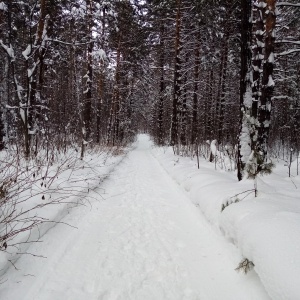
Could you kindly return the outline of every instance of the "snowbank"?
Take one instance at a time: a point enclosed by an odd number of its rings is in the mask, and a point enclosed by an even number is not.
[[[294,176],[292,180],[287,177],[287,169],[280,165],[275,169],[272,175],[258,179],[258,197],[254,198],[253,181],[249,180],[237,181],[235,172],[225,172],[221,170],[215,170],[215,165],[200,158],[200,167],[198,171],[196,159],[192,160],[191,158],[175,156],[171,148],[153,148],[152,153],[171,177],[188,192],[191,200],[198,206],[215,229],[223,233],[226,238],[237,246],[243,256],[254,263],[254,269],[257,273],[271,298],[276,299],[295,300],[300,298],[300,287],[299,283],[300,273],[300,180],[299,176]]]
[[[98,192],[100,183],[107,177],[122,160],[125,156],[127,150],[122,153],[113,149],[99,149],[99,151],[87,152],[83,160],[79,159],[78,152],[72,151],[65,153],[59,153],[50,163],[45,160],[41,161],[37,160],[28,162],[16,159],[9,153],[2,152],[0,159],[5,171],[1,173],[0,182],[4,182],[16,178],[15,184],[11,185],[7,197],[7,205],[1,205],[0,226],[0,239],[7,235],[6,239],[0,242],[0,279],[7,272],[23,253],[42,257],[44,253],[26,253],[31,244],[40,242],[44,234],[48,232],[51,228],[60,224],[73,226],[70,224],[65,224],[61,221],[71,210],[78,206],[89,206],[92,199],[99,198]],[[7,217],[11,212],[11,218]],[[6,247],[3,246],[5,241]],[[15,174],[19,174],[17,178]],[[5,221],[9,218],[9,222]]]

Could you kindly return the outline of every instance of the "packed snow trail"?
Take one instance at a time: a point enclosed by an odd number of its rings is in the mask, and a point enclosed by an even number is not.
[[[200,212],[190,201],[183,190],[170,178],[151,154],[151,144],[147,135],[140,135],[136,147],[118,167],[114,174],[106,181],[101,190],[103,197],[92,203],[92,208],[79,207],[71,211],[64,221],[76,226],[78,230],[65,226],[55,226],[43,238],[43,243],[31,246],[29,250],[34,253],[38,252],[47,257],[45,260],[24,256],[18,261],[19,277],[0,287],[0,298],[12,300],[84,300],[125,300],[129,299],[142,300],[186,299],[219,300],[270,299],[253,271],[246,276],[234,270],[241,258],[235,247],[214,231]]]

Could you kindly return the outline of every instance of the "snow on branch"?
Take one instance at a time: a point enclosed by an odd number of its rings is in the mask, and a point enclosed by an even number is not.
[[[281,52],[281,53],[276,54],[276,56],[283,56],[291,54],[296,52],[300,52],[300,48],[296,49],[293,49]]]
[[[29,44],[26,49],[22,52],[23,57],[24,55],[25,60],[28,60],[29,58],[29,56],[32,50],[32,48],[31,44]]]
[[[287,40],[283,39],[284,40],[278,40],[277,43],[289,43],[297,45],[300,45],[300,41]]]
[[[14,55],[14,51],[11,45],[9,47],[4,44],[1,38],[0,40],[0,46],[2,46],[2,47],[6,52],[8,54],[12,61],[14,61],[15,57]]]
[[[287,6],[300,7],[300,3],[296,3],[284,2],[280,2],[275,5],[277,6]]]
[[[93,41],[86,42],[80,43],[76,42],[74,43],[66,42],[56,39],[52,39],[48,38],[48,41],[50,41],[66,45],[73,46],[78,46],[85,45],[95,42]]]
[[[37,62],[35,62],[32,67],[32,68],[27,70],[27,74],[28,78],[32,77],[32,76],[35,71],[37,67],[40,63],[39,61]]]
[[[0,3],[0,10],[7,11],[7,7],[5,3],[1,2]]]

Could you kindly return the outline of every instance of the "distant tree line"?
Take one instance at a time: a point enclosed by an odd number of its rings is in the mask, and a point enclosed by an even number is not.
[[[69,147],[78,147],[83,157],[86,147],[97,145],[121,145],[132,141],[138,131],[149,131],[158,145],[172,145],[178,153],[194,153],[200,149],[207,158],[213,161],[214,153],[209,153],[209,146],[213,141],[217,148],[235,159],[240,180],[247,173],[258,173],[271,167],[268,160],[270,155],[285,159],[299,153],[300,101],[299,97],[300,67],[299,5],[297,1],[281,2],[274,0],[243,0],[239,1],[223,0],[150,0],[144,1],[130,0],[38,0],[18,1],[2,0],[0,6],[0,149],[15,147],[28,158],[34,156],[40,149],[65,151]]]
[[[147,45],[147,28],[140,9],[128,1],[108,1],[80,0],[76,1],[40,0],[16,1],[0,1],[0,99],[1,103],[0,148],[15,146],[28,158],[33,156],[42,149],[64,151],[69,147],[77,147],[84,156],[84,149],[98,144],[105,145],[121,145],[130,142],[134,137],[139,123],[140,113],[135,106],[135,98],[139,97],[137,88],[140,78],[144,77],[146,71],[141,63],[149,53]]]
[[[157,144],[171,144],[178,153],[194,153],[201,146],[203,154],[213,162],[214,154],[208,149],[211,142],[221,152],[235,159],[239,180],[246,175],[255,176],[259,173],[268,173],[274,164],[268,158],[273,156],[287,160],[293,151],[293,158],[299,155],[299,128],[300,124],[299,95],[299,18],[299,5],[296,1],[278,2],[274,0],[209,1],[195,1],[178,0],[174,1],[149,1],[153,15],[154,40],[153,49],[154,65],[152,78],[156,78],[156,92],[152,94],[153,98],[151,131]]]

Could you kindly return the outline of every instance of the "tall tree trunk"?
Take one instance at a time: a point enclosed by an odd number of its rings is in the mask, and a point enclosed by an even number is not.
[[[237,175],[239,180],[243,179],[245,167],[251,153],[250,126],[252,99],[252,52],[251,48],[252,36],[252,0],[242,0],[241,7],[242,5],[241,33],[241,62],[240,85],[240,123],[241,125],[240,130],[238,151],[237,164]]]
[[[44,70],[45,72],[44,60],[46,53],[46,38],[45,34],[47,31],[49,15],[46,15],[46,8],[47,0],[41,0],[40,20],[38,26],[38,44],[41,46],[38,52],[38,56],[37,60],[39,63],[39,67],[36,80],[36,89],[35,94],[33,98],[35,102],[36,107],[35,108],[35,118],[34,122],[36,127],[35,131],[35,155],[37,155],[38,149],[37,144],[38,146],[38,130],[40,130],[41,122],[40,117],[42,113],[46,113],[41,108],[43,92],[44,80]],[[40,105],[39,107],[38,109],[38,105]]]
[[[23,87],[19,84],[19,77],[17,71],[15,57],[11,55],[10,51],[6,51],[7,53],[7,57],[10,67],[11,75],[13,83],[15,90],[17,101],[19,108],[19,117],[23,136],[24,140],[24,154],[26,159],[28,159],[30,155],[30,142],[29,131],[28,114],[30,106],[28,102],[28,98],[23,91],[24,91]],[[8,41],[8,47],[3,44],[1,39],[1,46],[5,49],[11,48],[13,43],[13,39],[12,28],[13,27],[12,20],[12,2],[8,0],[7,7],[8,7],[7,12],[7,19]],[[29,94],[30,90],[28,85],[27,90],[27,95]],[[29,74],[27,71],[26,77],[27,79]],[[27,67],[26,71],[29,69]]]
[[[182,145],[186,145],[187,143],[187,86],[187,72],[185,72],[183,82],[183,86],[184,86],[180,113],[180,140]],[[185,59],[185,62],[187,66],[188,60],[188,54],[187,52]]]
[[[276,21],[276,0],[266,0],[261,2],[265,4],[263,11],[265,19],[265,41],[264,39],[265,48],[263,68],[262,84],[261,93],[261,101],[258,112],[258,117],[259,125],[257,145],[257,150],[262,156],[263,163],[266,160],[270,123],[272,100],[271,100],[274,88],[274,82],[272,77],[273,73],[274,63],[275,27]]]
[[[87,141],[90,138],[91,134],[91,126],[90,122],[91,118],[92,96],[93,71],[92,60],[93,45],[92,26],[93,21],[92,18],[92,2],[91,0],[87,0],[87,26],[88,30],[89,42],[87,48],[87,72],[85,76],[86,78],[85,95],[86,93],[83,112],[83,117],[85,129],[85,135],[84,139]]]
[[[160,76],[160,89],[159,94],[158,123],[158,142],[159,146],[164,144],[163,135],[163,123],[164,103],[165,84],[164,73],[164,59],[165,61],[164,54],[164,50],[165,52],[164,45],[164,24],[161,25],[160,40],[160,56],[159,60]]]
[[[104,94],[105,82],[104,63],[104,58],[101,58],[100,65],[99,85],[99,98],[97,103],[97,107],[96,126],[96,142],[99,143],[100,141],[100,129],[101,117],[101,113],[102,105],[104,101]],[[104,40],[105,32],[105,24],[106,12],[106,8],[104,7],[102,11],[103,11],[102,28],[102,37]],[[104,51],[104,41],[101,46],[102,46],[102,50]]]
[[[3,70],[1,70],[0,77],[1,77],[0,88],[0,102],[1,100],[0,107],[0,151],[2,151],[5,147],[6,141],[7,141],[9,137],[7,128],[8,126],[6,105],[8,105],[8,100],[10,97],[9,87],[10,87],[9,61],[7,57],[5,57],[3,62],[4,66]]]
[[[118,137],[119,117],[120,101],[120,93],[119,89],[120,81],[120,75],[121,53],[121,37],[119,36],[118,46],[117,51],[116,65],[115,82],[114,89],[111,106],[110,111],[108,129],[108,133],[107,140],[108,144],[115,145],[116,141]]]
[[[258,0],[255,4],[253,11],[253,15],[255,16],[254,21],[254,28],[253,55],[252,66],[253,72],[252,95],[252,100],[251,115],[253,120],[254,120],[251,124],[250,136],[251,142],[251,150],[256,152],[256,144],[258,133],[258,107],[260,102],[261,94],[261,76],[262,72],[263,46],[264,23],[263,20],[263,12],[260,3],[263,3],[263,0]]]
[[[171,145],[175,145],[179,143],[179,118],[180,108],[181,86],[181,61],[180,57],[181,47],[180,39],[181,29],[181,0],[177,0],[177,5],[176,24],[175,47],[175,57],[174,76],[174,80],[173,103],[172,110],[171,133]]]
[[[1,152],[4,148],[5,147],[5,143],[4,139],[5,137],[4,124],[3,119],[4,121],[4,113],[1,106],[0,107],[0,150]]]
[[[24,108],[25,122],[23,122],[25,146],[25,156],[29,157],[31,150],[31,142],[35,137],[35,154],[37,154],[37,135],[39,127],[39,120],[41,113],[41,91],[43,86],[44,70],[44,59],[46,51],[46,39],[49,16],[46,15],[46,10],[47,0],[40,0],[40,10],[35,39],[33,44],[29,40],[30,51],[30,55],[35,48],[35,53],[32,64],[29,61],[28,54],[26,58],[27,87],[26,108],[25,110]]]
[[[197,43],[196,42],[194,53],[195,51],[195,56],[194,75],[194,82],[193,99],[193,103],[192,122],[192,131],[191,144],[195,144],[197,138],[198,132],[198,94],[199,78],[200,58],[200,52],[199,47],[201,46]],[[197,40],[200,40],[200,36],[199,39]]]
[[[85,83],[85,89],[84,93],[85,97],[83,104],[82,119],[82,136],[81,155],[82,159],[84,155],[84,150],[91,136],[91,119],[92,97],[93,71],[93,67],[92,64],[93,60],[92,56],[93,48],[93,42],[92,29],[93,23],[92,8],[93,10],[92,0],[86,0],[86,19],[87,29],[88,43],[86,51],[87,61],[86,70],[86,74],[84,75]]]
[[[228,62],[229,44],[229,40],[230,32],[229,34],[229,29],[228,27],[225,34],[224,45],[223,43],[222,66],[221,65],[222,72],[221,77],[220,95],[218,100],[220,108],[219,111],[219,116],[218,121],[219,119],[218,128],[218,139],[219,143],[222,143],[224,139],[223,128],[224,130],[224,122],[225,108],[226,92],[225,87],[226,89],[227,69]]]
[[[102,68],[103,68],[102,63],[101,64],[101,68],[99,78],[99,89],[98,94],[99,92],[99,97],[97,103],[96,128],[96,143],[100,144],[100,136],[101,118],[101,114],[102,106],[104,99],[105,78],[104,72]]]
[[[215,116],[214,115],[214,71],[212,67],[210,70],[208,81],[208,87],[209,93],[208,91],[209,103],[207,113],[208,115],[206,128],[205,126],[205,134],[206,138],[210,140],[210,142],[213,138],[213,120]]]

